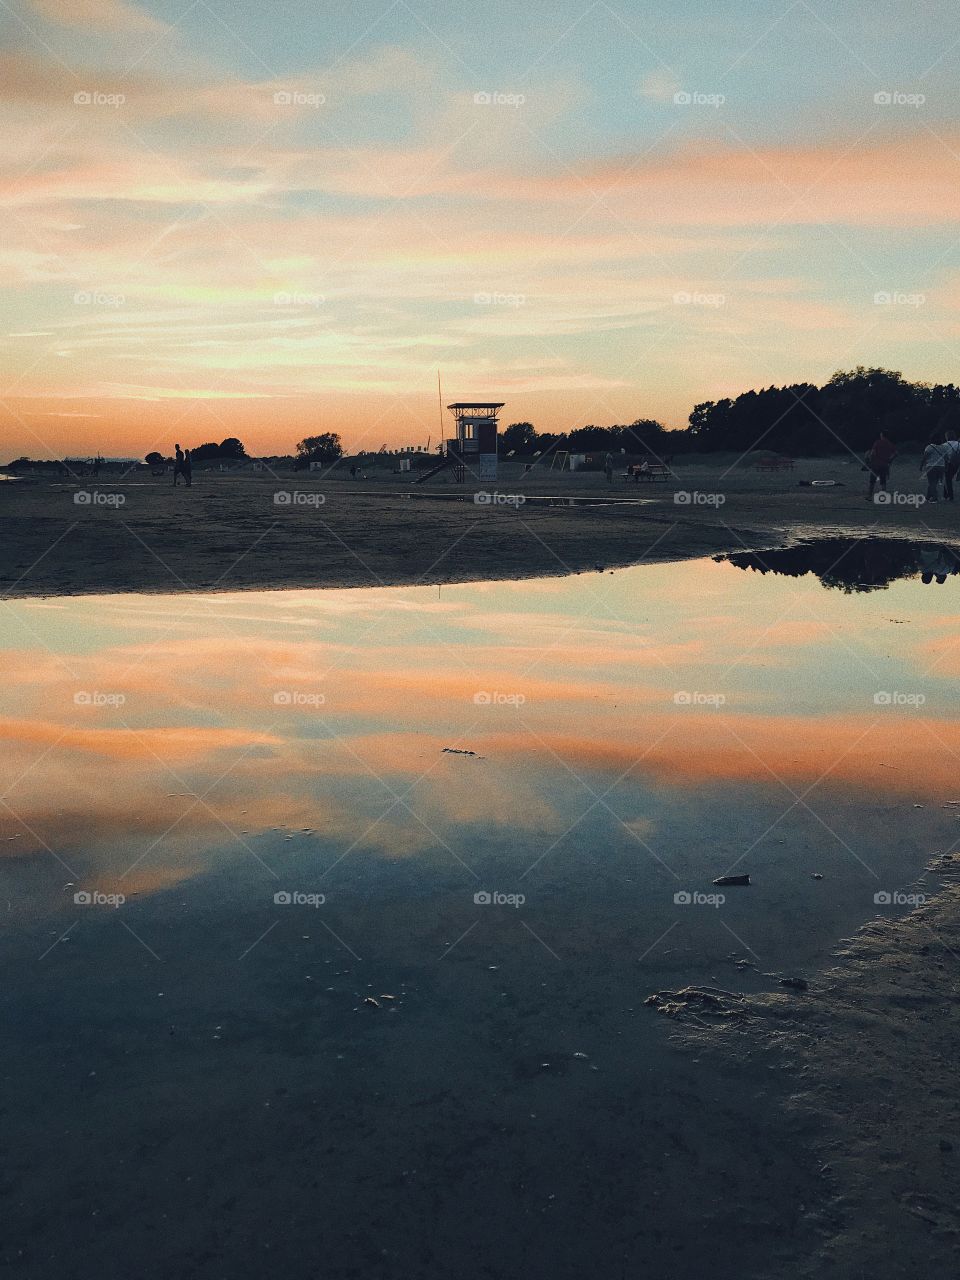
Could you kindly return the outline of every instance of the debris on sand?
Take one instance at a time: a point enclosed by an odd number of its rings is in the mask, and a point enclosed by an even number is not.
[[[477,753],[471,750],[454,748],[444,747],[441,753],[450,754],[455,754],[465,756],[469,756],[478,758]]]
[[[368,996],[364,998],[363,1003],[372,1007],[379,1009],[381,1008],[380,1002],[374,997]]]
[[[813,872],[811,878],[815,880],[821,880],[824,878],[822,874],[818,872]]]
[[[800,977],[784,977],[779,979],[780,985],[801,991],[806,991],[809,985],[807,981]]]
[[[713,880],[713,885],[722,887],[727,886],[749,886],[751,882],[749,874],[732,875],[721,876]]]

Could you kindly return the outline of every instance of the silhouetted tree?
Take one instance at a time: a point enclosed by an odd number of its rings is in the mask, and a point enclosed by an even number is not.
[[[760,450],[800,455],[851,452],[861,456],[882,429],[896,441],[925,440],[953,415],[960,421],[960,391],[953,384],[933,386],[907,381],[899,372],[859,366],[851,371],[837,371],[823,387],[805,384],[746,391],[735,399],[696,404],[689,417],[689,433],[697,449],[747,451]]]
[[[532,453],[536,447],[537,433],[533,425],[528,422],[519,422],[508,425],[501,434],[500,439],[504,452],[514,451],[518,456]]]
[[[191,457],[193,461],[198,462],[218,459],[222,457],[219,444],[212,442],[207,442],[191,449]]]
[[[330,465],[343,455],[343,450],[340,437],[337,433],[326,432],[315,436],[307,437],[297,443],[297,465],[302,468],[315,461]]]
[[[640,418],[628,426],[613,429],[619,434],[615,442],[616,447],[623,448],[629,453],[643,452],[658,453],[664,449],[666,433],[662,424],[656,420]]]
[[[220,443],[208,442],[202,444],[191,449],[191,456],[194,461],[225,460],[236,461],[246,459],[247,456],[243,444],[239,439],[231,437],[226,439]]]

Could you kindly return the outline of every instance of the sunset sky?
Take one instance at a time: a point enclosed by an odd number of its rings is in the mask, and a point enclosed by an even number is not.
[[[303,0],[14,0],[0,6],[2,127],[0,150],[0,455],[132,454],[239,434],[251,453],[290,452],[302,434],[338,430],[349,449],[438,439],[437,369],[446,399],[503,399],[505,422],[531,419],[541,431],[654,417],[681,427],[693,403],[780,381],[824,381],[837,367],[883,363],[917,379],[957,381],[960,350],[960,22],[954,1],[716,0],[454,4],[437,0],[357,0],[349,5]]]

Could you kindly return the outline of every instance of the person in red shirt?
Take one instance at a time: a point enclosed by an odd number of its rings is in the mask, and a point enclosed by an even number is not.
[[[885,492],[887,488],[890,466],[897,452],[895,444],[881,431],[867,455],[867,463],[870,473],[867,500],[873,500],[876,485]]]

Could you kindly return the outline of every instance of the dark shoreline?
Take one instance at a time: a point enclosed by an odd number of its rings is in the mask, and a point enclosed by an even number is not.
[[[811,978],[807,991],[760,993],[709,1000],[691,990],[672,993],[675,1003],[660,1007],[672,1019],[674,1048],[722,1064],[738,1063],[743,1070],[772,1070],[792,1081],[788,1120],[801,1125],[820,1164],[825,1196],[808,1214],[821,1242],[815,1254],[776,1274],[800,1280],[839,1276],[896,1274],[911,1277],[952,1274],[956,1269],[960,1238],[960,1098],[955,1091],[957,1041],[960,1034],[960,994],[956,982],[960,957],[960,854],[935,855],[923,876],[935,875],[940,883],[915,910],[897,919],[873,918],[837,945],[832,964]]]

